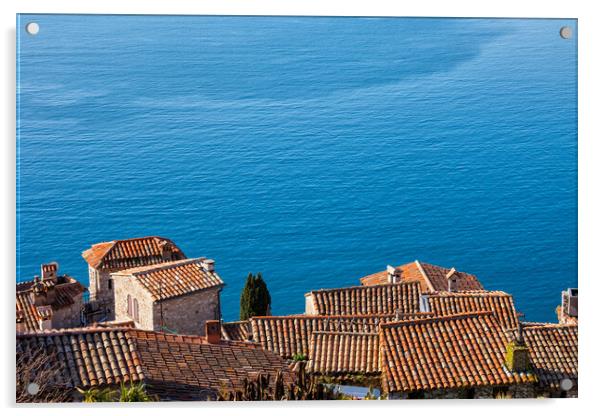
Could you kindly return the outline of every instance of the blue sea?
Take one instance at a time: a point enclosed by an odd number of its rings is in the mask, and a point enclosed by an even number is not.
[[[87,283],[87,266],[80,253],[96,242],[158,234],[173,239],[189,257],[210,256],[227,285],[222,294],[223,315],[228,321],[238,318],[240,291],[248,272],[262,272],[272,295],[274,315],[303,312],[305,293],[313,289],[356,285],[362,276],[416,259],[476,274],[486,288],[509,291],[526,320],[554,321],[561,290],[577,286],[577,20],[499,19],[154,16],[22,15],[18,16],[17,229],[17,280],[32,279],[42,262],[59,261],[61,270]],[[41,26],[37,36],[28,35],[23,27],[33,20]],[[558,29],[566,25],[573,29],[573,39],[561,39]]]

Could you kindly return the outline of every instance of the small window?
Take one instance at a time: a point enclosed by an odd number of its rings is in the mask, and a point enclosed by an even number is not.
[[[113,289],[113,281],[114,280],[110,279],[108,281],[108,289],[111,290]]]
[[[134,319],[137,323],[139,320],[139,316],[138,303],[137,299],[134,299],[133,301],[133,305]]]
[[[132,305],[132,300],[131,295],[128,294],[127,297],[127,313],[128,317],[132,317],[133,310]]]

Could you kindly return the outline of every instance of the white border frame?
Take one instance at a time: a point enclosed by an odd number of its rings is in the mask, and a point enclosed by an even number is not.
[[[173,407],[192,414],[242,411],[266,414],[302,414],[325,411],[363,414],[367,411],[458,414],[475,413],[501,414],[530,412],[575,415],[594,408],[599,389],[598,377],[602,370],[597,354],[600,341],[598,316],[595,307],[598,300],[594,295],[602,293],[600,273],[596,267],[602,233],[600,217],[602,210],[599,180],[602,176],[600,113],[602,107],[600,97],[600,82],[596,76],[602,73],[601,53],[602,25],[593,1],[577,3],[569,0],[528,1],[423,0],[410,2],[374,0],[245,0],[206,1],[202,0],[108,0],[92,2],[60,0],[48,1],[36,0],[4,1],[0,3],[2,8],[3,50],[1,64],[3,91],[0,114],[4,133],[2,148],[2,220],[1,257],[4,303],[3,334],[11,334],[14,329],[13,304],[14,300],[15,248],[15,35],[16,13],[100,13],[123,14],[272,15],[373,16],[488,17],[578,18],[579,34],[579,103],[579,167],[578,171],[579,201],[579,286],[581,290],[581,308],[579,400],[524,400],[377,402],[259,403],[235,404],[220,403],[128,405],[127,413],[160,414]],[[5,337],[1,343],[3,358],[0,362],[2,385],[1,391],[3,407],[10,407],[14,401],[14,344],[11,337]],[[10,413],[27,414],[34,412],[46,412],[50,414],[77,413],[95,414],[124,413],[117,407],[76,405],[8,409]]]

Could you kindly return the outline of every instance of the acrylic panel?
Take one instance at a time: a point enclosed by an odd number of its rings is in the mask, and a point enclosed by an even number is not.
[[[53,383],[17,378],[17,401],[82,401],[96,385],[110,393],[126,381],[133,396],[159,400],[270,400],[280,392],[289,399],[325,399],[343,395],[382,398],[563,397],[577,395],[577,19],[551,19],[238,16],[46,15],[17,15],[17,359],[57,353],[34,347],[60,329],[66,331],[64,342],[74,346],[89,335],[95,339],[54,370],[69,388],[54,396]],[[123,365],[134,358],[121,355],[124,344],[140,357],[140,367]],[[173,352],[160,360],[150,352],[165,347]],[[179,373],[160,372],[176,362]],[[312,380],[299,388],[300,373]]]

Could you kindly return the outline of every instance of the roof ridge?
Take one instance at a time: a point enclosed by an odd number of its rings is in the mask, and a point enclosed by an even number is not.
[[[131,268],[122,270],[112,273],[118,275],[138,275],[161,270],[166,270],[180,266],[194,263],[201,262],[207,258],[205,257],[199,257],[195,258],[189,258],[159,263],[136,267]]]
[[[423,277],[424,277],[426,283],[430,290],[433,291],[435,290],[433,285],[430,279],[424,270],[419,260],[415,260],[415,263]]]
[[[512,297],[512,295],[507,292],[500,290],[465,290],[463,291],[457,291],[453,292],[445,291],[435,291],[431,293],[427,294],[427,296],[432,297],[441,297],[445,296],[452,297],[473,296],[482,295],[494,297],[494,296],[501,297]]]
[[[343,335],[362,336],[366,336],[377,337],[380,335],[376,332],[354,331],[332,331],[319,330],[315,331],[312,331],[312,336],[317,335],[315,334],[336,335]]]
[[[419,282],[411,281],[401,281],[403,282],[382,284],[371,286],[366,286],[362,285],[352,286],[337,288],[323,288],[309,291],[304,296],[308,296],[314,293],[323,292],[335,291],[348,290],[377,290],[384,287],[394,287],[402,285],[408,286],[417,285],[419,286]]]
[[[578,328],[578,324],[576,323],[567,323],[561,324],[563,323],[527,323],[527,324],[523,326],[523,330],[528,330],[547,329],[570,328]]]
[[[80,328],[71,328],[55,329],[40,331],[29,331],[17,333],[15,337],[19,338],[40,337],[45,336],[56,336],[77,335],[93,333],[116,332],[126,332],[132,328],[124,327],[82,327]]]
[[[312,315],[300,314],[296,315],[264,316],[254,316],[249,318],[249,321],[256,319],[338,319],[342,318],[346,319],[367,318],[377,318],[394,317],[397,315],[394,313],[390,314],[366,314],[344,315]],[[405,313],[410,315],[414,315],[417,313],[411,313]]]
[[[482,311],[466,312],[449,315],[442,316],[438,316],[427,318],[411,320],[404,320],[382,323],[380,324],[381,328],[391,328],[403,326],[407,326],[419,324],[424,324],[432,322],[438,322],[451,321],[461,319],[474,318],[482,316],[491,316],[495,318],[493,311]]]

